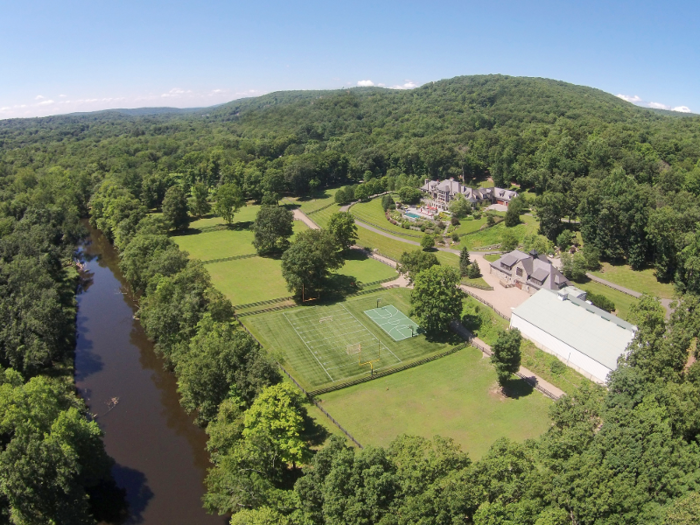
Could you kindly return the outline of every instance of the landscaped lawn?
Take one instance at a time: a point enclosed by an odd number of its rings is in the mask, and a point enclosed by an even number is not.
[[[494,289],[481,277],[471,279],[466,277],[461,278],[461,283],[467,286],[474,285],[478,288]]]
[[[484,259],[490,262],[494,262],[503,256],[499,253],[497,254],[490,254],[484,255]]]
[[[309,218],[321,227],[323,228],[327,227],[330,217],[335,213],[340,212],[340,205],[334,204],[326,208],[320,210],[310,215],[309,214]]]
[[[540,393],[527,387],[522,380],[512,382],[513,386],[520,387],[523,396],[506,398],[496,391],[496,375],[491,364],[472,346],[452,355],[366,383],[322,395],[322,406],[363,445],[386,446],[391,440],[404,433],[431,438],[436,435],[453,438],[475,460],[484,455],[495,440],[504,437],[520,441],[539,436],[550,427],[548,411],[552,401]]]
[[[482,216],[480,219],[468,218],[460,219],[460,225],[456,228],[455,232],[461,235],[472,232],[480,230],[482,226],[486,225],[487,221],[486,216]]]
[[[358,239],[357,244],[362,247],[377,249],[378,253],[394,260],[399,261],[403,253],[420,249],[420,246],[389,238],[361,227],[358,227]],[[448,252],[438,251],[434,251],[435,254],[441,264],[455,267],[459,267],[459,259],[457,255]]]
[[[506,228],[505,223],[501,222],[495,226],[482,230],[477,233],[461,237],[460,242],[452,247],[458,249],[465,244],[471,250],[476,250],[482,247],[495,245],[501,242],[503,233]],[[510,229],[521,243],[525,236],[537,232],[539,225],[538,221],[532,216],[524,215],[521,218],[522,223]]]
[[[582,283],[576,281],[575,286],[585,291],[605,296],[614,302],[616,309],[615,315],[625,320],[628,320],[630,309],[637,301],[637,299],[629,295],[611,288],[602,284],[591,281]]]
[[[399,226],[394,225],[386,219],[380,198],[376,198],[368,202],[355,204],[350,208],[350,212],[359,220],[364,222],[372,226],[378,227],[388,231],[393,234],[414,241],[420,241],[424,234],[421,231],[405,229]]]
[[[191,258],[195,258],[205,261],[247,254],[252,254],[257,253],[252,245],[253,236],[253,232],[249,230],[215,230],[195,234],[175,236],[172,238],[182,250],[189,252]]]
[[[361,283],[369,283],[390,278],[396,278],[398,275],[395,269],[374,259],[358,253],[358,251],[353,250],[346,260],[344,266],[336,272],[339,274],[352,276]]]
[[[291,295],[282,276],[281,269],[281,260],[259,257],[248,258],[209,264],[206,267],[211,276],[213,285],[224,294],[234,305],[245,304],[284,297]]]
[[[629,265],[614,265],[607,263],[602,263],[602,271],[591,272],[594,275],[637,292],[650,294],[661,298],[672,299],[674,295],[674,286],[670,283],[662,283],[657,281],[654,269],[646,269],[638,271],[632,270]]]
[[[391,368],[450,348],[449,343],[429,342],[423,334],[397,342],[366,315],[364,311],[376,308],[378,299],[380,306],[392,305],[405,314],[410,312],[410,290],[402,288],[384,289],[374,293],[327,305],[307,306],[245,317],[241,320],[261,342],[266,350],[280,362],[308,390],[358,377],[369,373],[369,366],[360,366],[358,361],[361,356],[347,354],[348,344],[362,342],[364,346],[362,357],[366,360],[380,355],[380,360],[374,364],[375,369]],[[383,349],[379,352],[380,342]]]
[[[306,214],[314,213],[317,210],[335,202],[335,194],[339,188],[335,188],[331,189],[326,189],[311,197],[307,197],[292,199],[285,199],[285,202],[291,202],[299,205],[301,210]]]

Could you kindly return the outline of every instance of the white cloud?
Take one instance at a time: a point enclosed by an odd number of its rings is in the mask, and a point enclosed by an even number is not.
[[[621,94],[616,95],[616,96],[622,99],[635,104],[642,102],[642,99],[637,95],[632,96]]]
[[[361,80],[357,82],[357,86],[362,87],[370,87],[375,86],[374,82],[370,80]]]
[[[41,100],[45,98],[45,97],[41,95],[37,95],[35,98],[35,100]]]
[[[40,106],[44,106],[54,104],[54,101],[52,100],[43,100],[37,104]]]
[[[160,96],[165,98],[172,97],[179,97],[183,95],[192,93],[192,91],[190,90],[184,90],[180,88],[174,88],[165,93]]]
[[[410,80],[406,79],[404,84],[392,86],[393,89],[412,89],[418,87],[418,84]]]
[[[675,111],[685,113],[691,113],[691,109],[686,106],[679,106],[673,107],[662,103],[656,102],[647,102],[637,95],[632,96],[620,94],[616,96],[626,101],[642,107],[646,107],[656,109]]]
[[[59,97],[60,98],[65,98],[68,96],[64,94],[60,94]]]

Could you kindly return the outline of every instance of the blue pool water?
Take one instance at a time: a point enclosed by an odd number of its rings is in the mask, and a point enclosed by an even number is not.
[[[421,216],[411,212],[407,212],[406,211],[405,216],[413,218],[421,218]]]

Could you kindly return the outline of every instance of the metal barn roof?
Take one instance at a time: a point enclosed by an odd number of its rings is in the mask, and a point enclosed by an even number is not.
[[[567,294],[559,294],[566,297],[565,300],[560,299],[557,293],[549,290],[540,290],[521,305],[513,310],[512,314],[521,318],[612,370],[617,367],[617,361],[633,338],[636,327],[618,317]]]

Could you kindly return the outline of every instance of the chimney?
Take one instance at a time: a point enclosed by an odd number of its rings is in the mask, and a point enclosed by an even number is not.
[[[566,301],[568,298],[568,292],[564,290],[560,290],[558,293],[558,297],[560,301]]]

